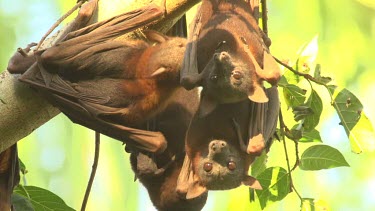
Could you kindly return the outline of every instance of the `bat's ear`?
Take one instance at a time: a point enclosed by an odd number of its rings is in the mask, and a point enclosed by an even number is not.
[[[177,183],[176,191],[179,196],[183,199],[193,199],[197,197],[199,197],[207,192],[207,188],[199,183],[199,181],[197,177],[192,170],[192,165],[191,161],[187,155],[185,155],[185,159],[178,178]]]
[[[254,90],[254,91],[248,95],[248,98],[252,101],[258,103],[265,103],[269,100],[262,86],[256,82],[253,84]]]
[[[168,40],[168,37],[156,31],[152,30],[146,30],[148,31],[144,31],[144,33],[147,39],[153,42],[160,43],[162,43]]]
[[[199,107],[198,112],[200,118],[202,118],[206,116],[212,112],[217,106],[218,105],[217,101],[208,95],[205,95],[203,92],[201,98]]]
[[[276,61],[271,54],[270,55],[267,51],[263,51],[263,69],[262,69],[250,51],[248,54],[255,68],[256,75],[261,79],[265,80],[271,84],[276,85],[281,76],[281,72],[279,67]]]
[[[263,189],[259,181],[253,177],[249,176],[250,175],[245,175],[243,179],[242,184],[254,189],[261,190]]]
[[[273,85],[276,85],[279,80],[281,76],[281,73],[280,68],[273,56],[266,51],[264,51],[263,58],[263,70],[259,68],[256,68],[256,72],[258,76]]]
[[[193,183],[191,184],[186,195],[186,199],[193,199],[199,197],[207,192],[207,188],[204,185],[200,184],[199,180],[198,179],[194,179]]]
[[[162,75],[167,72],[167,68],[163,67],[161,67],[159,68],[150,75],[153,77],[157,76]]]

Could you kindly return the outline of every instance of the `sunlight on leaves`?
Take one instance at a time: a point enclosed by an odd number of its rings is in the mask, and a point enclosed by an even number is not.
[[[301,202],[301,211],[329,211],[331,210],[326,202],[321,200],[316,200],[312,198],[303,198]]]
[[[269,201],[273,202],[282,200],[285,196],[289,194],[291,190],[290,187],[290,182],[288,174],[286,170],[280,167],[272,167],[268,168],[257,176],[258,181],[260,182],[263,188],[263,190],[256,190],[257,196],[258,196],[261,207],[263,209],[264,209]]]
[[[33,206],[34,209],[38,211],[40,210],[47,211],[75,211],[71,207],[67,206],[63,200],[60,197],[49,191],[38,187],[32,186],[25,186],[19,185],[14,189],[14,193],[22,196],[26,198],[30,201]]]
[[[375,134],[374,129],[371,123],[366,116],[363,111],[363,106],[357,97],[347,89],[342,89],[337,95],[333,103],[333,105],[337,112],[341,121],[340,123],[344,128],[346,133],[349,138],[351,146],[352,151],[356,153],[360,153],[364,151],[374,151],[375,147]]]
[[[316,170],[327,169],[344,166],[349,166],[349,165],[342,154],[336,149],[330,146],[326,145],[314,145],[305,150],[302,155],[300,159],[300,163],[299,167],[303,170]]]
[[[296,68],[298,72],[308,73],[313,65],[314,61],[315,62],[318,52],[318,35],[316,35],[308,44],[303,47],[302,48],[298,53],[299,55]]]

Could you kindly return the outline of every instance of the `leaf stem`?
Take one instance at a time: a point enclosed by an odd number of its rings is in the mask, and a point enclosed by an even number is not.
[[[84,198],[82,203],[81,210],[82,211],[84,211],[86,208],[87,203],[91,189],[95,176],[98,164],[99,157],[100,143],[100,133],[96,131],[95,132],[95,150],[94,161],[92,167],[92,169],[88,184],[86,190]]]

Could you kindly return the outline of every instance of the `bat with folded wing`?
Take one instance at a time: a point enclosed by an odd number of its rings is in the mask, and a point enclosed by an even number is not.
[[[225,1],[221,0],[204,0],[191,26],[191,31],[185,53],[183,68],[181,72],[181,83],[187,90],[197,86],[202,86],[201,100],[198,111],[192,121],[186,137],[186,147],[187,155],[179,179],[177,191],[189,198],[194,198],[209,190],[221,190],[234,188],[242,184],[255,188],[261,188],[259,182],[248,174],[249,167],[255,158],[268,146],[276,127],[279,110],[279,100],[276,85],[281,75],[279,67],[269,52],[264,35],[259,28],[252,14],[250,5],[242,0]],[[263,85],[264,80],[274,86],[267,91]]]
[[[146,40],[115,39],[120,36],[145,25],[161,17],[165,11],[156,6],[151,5],[99,22],[69,33],[57,44],[47,49],[34,52],[36,61],[19,79],[41,91],[49,100],[74,122],[124,142],[128,145],[146,151],[160,153],[164,151],[167,143],[163,134],[159,132],[135,129],[164,109],[168,101],[179,88],[179,72],[181,68],[186,42],[185,38],[171,38],[153,31],[145,32]]]

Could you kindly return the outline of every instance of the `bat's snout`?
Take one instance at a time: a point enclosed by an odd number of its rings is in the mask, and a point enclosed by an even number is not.
[[[210,151],[211,151],[215,154],[217,153],[221,153],[223,150],[227,148],[227,143],[225,141],[217,140],[213,140],[215,141],[211,141],[209,145]]]

